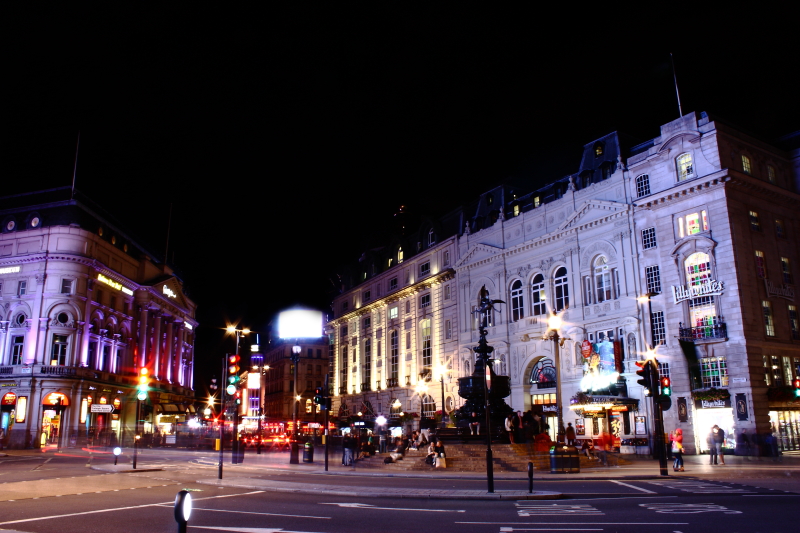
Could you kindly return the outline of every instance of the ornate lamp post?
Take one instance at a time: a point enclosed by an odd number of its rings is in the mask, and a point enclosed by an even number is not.
[[[444,378],[448,371],[447,367],[441,363],[436,369],[436,373],[438,374],[441,387],[441,397],[442,413],[441,428],[445,428],[449,417],[446,413],[445,401]]]
[[[420,426],[419,430],[422,431],[422,421],[424,417],[423,403],[423,399],[424,395],[428,392],[428,385],[423,381],[419,381],[415,387],[415,391],[419,397],[420,405],[420,420],[419,424]]]
[[[548,319],[548,330],[545,335],[544,340],[553,340],[554,344],[554,364],[556,368],[556,399],[557,421],[557,442],[564,442],[565,430],[563,423],[562,408],[561,377],[560,351],[559,350],[561,344],[565,339],[559,336],[559,329],[562,324],[562,318],[553,312]]]

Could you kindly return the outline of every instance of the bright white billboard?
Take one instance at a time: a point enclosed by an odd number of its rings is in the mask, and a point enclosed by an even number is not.
[[[317,338],[323,336],[323,319],[321,311],[307,310],[291,310],[279,313],[278,328],[279,337],[284,339]]]

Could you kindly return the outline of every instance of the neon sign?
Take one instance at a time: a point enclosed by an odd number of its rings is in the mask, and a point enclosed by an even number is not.
[[[165,285],[163,287],[162,285],[162,290],[163,294],[171,298],[176,298],[176,293],[170,289],[170,288]]]
[[[16,267],[8,267],[0,268],[0,274],[16,273],[20,272],[20,267],[18,266],[14,266]]]
[[[101,282],[124,293],[133,296],[133,291],[125,287],[121,284],[110,279],[99,273],[97,279]]]

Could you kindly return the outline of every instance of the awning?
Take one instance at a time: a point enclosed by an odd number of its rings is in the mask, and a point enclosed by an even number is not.
[[[166,403],[162,404],[156,404],[155,407],[156,412],[161,412],[167,414],[178,414],[183,413],[176,404]]]

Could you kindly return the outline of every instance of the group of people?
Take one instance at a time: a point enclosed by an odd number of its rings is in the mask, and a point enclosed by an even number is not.
[[[446,468],[446,458],[444,445],[440,439],[436,439],[429,444],[429,445],[427,454],[425,460],[427,464],[433,467]]]
[[[518,411],[510,413],[504,420],[504,428],[506,436],[510,443],[521,443],[533,441],[534,437],[540,433],[550,428],[540,415],[533,413],[530,409],[524,413]],[[480,434],[481,419],[477,414],[473,412],[470,417],[469,423],[470,433],[475,436]]]

